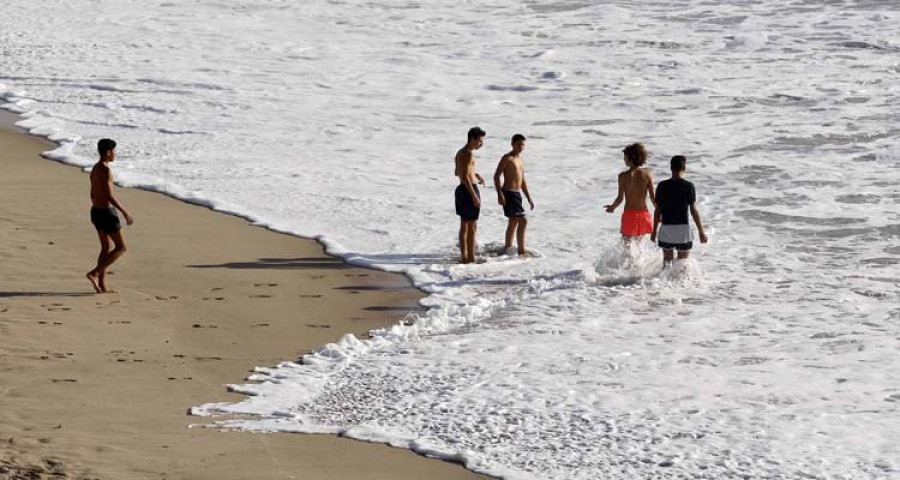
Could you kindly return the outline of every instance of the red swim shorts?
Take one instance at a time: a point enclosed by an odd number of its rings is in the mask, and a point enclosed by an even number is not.
[[[647,234],[651,234],[653,229],[652,218],[648,210],[643,210],[625,209],[622,215],[621,230],[621,234],[628,236],[634,236]]]

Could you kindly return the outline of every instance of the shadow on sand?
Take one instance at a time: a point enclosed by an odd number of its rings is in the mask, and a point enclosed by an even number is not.
[[[240,269],[260,269],[309,270],[346,269],[355,268],[339,259],[328,257],[304,257],[302,258],[262,258],[252,262],[235,262],[213,265],[188,265],[189,268],[217,268]]]
[[[97,295],[96,293],[76,292],[29,292],[0,292],[0,298],[34,297],[84,297]]]

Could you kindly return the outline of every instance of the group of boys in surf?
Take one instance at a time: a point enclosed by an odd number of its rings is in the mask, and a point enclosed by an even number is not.
[[[664,267],[671,265],[677,252],[677,259],[687,259],[693,246],[693,236],[688,217],[693,219],[701,244],[708,241],[696,203],[695,185],[686,179],[686,158],[679,154],[670,159],[671,178],[663,181],[654,189],[654,179],[651,171],[643,167],[647,160],[647,151],[640,142],[625,147],[623,157],[628,169],[618,175],[618,191],[615,200],[603,208],[611,214],[624,202],[620,231],[626,244],[630,244],[649,234],[652,242],[657,243],[663,252]],[[500,204],[508,221],[503,252],[510,251],[515,237],[518,256],[526,255],[525,232],[528,223],[522,200],[523,193],[533,211],[534,204],[525,179],[523,153],[526,141],[525,135],[517,134],[511,138],[512,149],[501,157],[494,175],[494,183]],[[460,217],[459,246],[461,263],[475,263],[476,234],[481,205],[481,197],[478,184],[484,185],[484,178],[476,172],[475,153],[483,145],[486,132],[477,126],[469,130],[466,145],[457,152],[455,173],[460,182],[455,191],[456,214]],[[647,201],[648,197],[654,208],[654,214],[650,213]]]
[[[687,259],[693,244],[693,236],[688,221],[688,214],[693,219],[701,243],[706,243],[707,239],[698,210],[694,185],[685,179],[686,159],[680,155],[671,158],[671,178],[662,182],[654,189],[652,172],[644,167],[648,154],[642,144],[634,143],[623,150],[624,160],[628,169],[618,175],[618,192],[614,201],[604,208],[611,214],[624,202],[620,231],[627,244],[649,234],[663,251],[664,265],[669,265],[677,252],[678,259]],[[98,142],[99,159],[91,171],[91,221],[98,233],[100,248],[96,266],[85,275],[97,293],[113,293],[106,283],[107,269],[126,252],[127,248],[117,211],[123,214],[128,225],[133,223],[133,218],[113,193],[113,176],[110,165],[115,159],[116,141],[103,139]],[[525,245],[525,234],[528,222],[523,200],[527,200],[530,210],[536,208],[525,177],[523,153],[527,138],[520,133],[511,138],[511,150],[501,157],[493,177],[498,202],[508,220],[503,251],[510,251],[515,240],[518,256],[528,255]],[[481,208],[481,196],[478,185],[485,185],[485,180],[476,170],[475,152],[483,145],[486,132],[477,126],[469,129],[467,144],[457,152],[455,174],[460,180],[455,192],[456,213],[460,218],[459,240],[460,262],[475,263],[477,223]],[[651,218],[646,198],[654,205],[654,213]]]

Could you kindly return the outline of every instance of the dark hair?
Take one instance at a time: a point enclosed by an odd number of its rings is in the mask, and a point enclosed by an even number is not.
[[[676,155],[671,158],[670,164],[672,172],[680,172],[686,170],[686,157],[680,155]]]
[[[639,167],[646,163],[647,153],[643,144],[639,143],[635,143],[628,146],[622,150],[630,166]]]
[[[471,128],[468,132],[468,140],[470,141],[474,139],[486,136],[486,132],[479,127],[477,126]]]
[[[100,156],[104,156],[108,152],[115,149],[117,144],[114,140],[106,138],[99,140],[97,146]]]
[[[511,141],[513,143],[517,142],[518,141],[525,141],[526,139],[526,137],[524,135],[520,134],[516,133],[518,134],[513,135]]]

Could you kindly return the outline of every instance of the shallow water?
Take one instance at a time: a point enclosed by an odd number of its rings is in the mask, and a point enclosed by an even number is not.
[[[124,184],[144,186],[243,215],[278,230],[323,238],[331,251],[355,263],[404,272],[427,292],[430,311],[364,341],[349,337],[297,362],[258,370],[254,384],[234,388],[254,395],[241,404],[200,406],[198,413],[246,412],[260,417],[231,425],[255,430],[338,431],[464,462],[473,469],[513,478],[653,477],[678,478],[895,478],[900,476],[897,415],[900,402],[897,345],[900,214],[900,150],[896,145],[900,63],[896,38],[900,6],[886,1],[581,2],[577,1],[408,2],[284,1],[166,2],[109,1],[99,11],[87,0],[40,2],[9,0],[0,17],[0,94],[6,107],[29,117],[24,125],[63,144],[51,157],[89,166],[96,138],[111,136],[120,142],[116,174]],[[526,170],[538,208],[532,213],[528,237],[536,258],[522,259],[492,254],[479,265],[455,265],[452,156],[474,123],[489,131],[479,156],[480,172],[489,178],[512,133],[527,134]],[[626,256],[616,237],[618,217],[601,211],[613,196],[623,145],[642,139],[651,150],[650,167],[664,179],[669,156],[685,153],[712,243],[697,248],[690,263],[662,272],[659,252],[646,245]],[[479,234],[485,252],[494,251],[506,225],[488,187]]]

